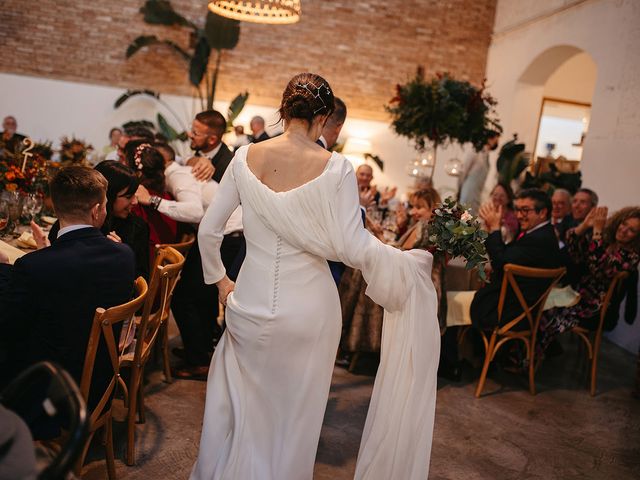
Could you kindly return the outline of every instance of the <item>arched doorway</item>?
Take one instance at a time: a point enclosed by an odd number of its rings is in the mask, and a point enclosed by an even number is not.
[[[514,111],[513,119],[521,140],[526,144],[526,150],[536,157],[555,159],[562,157],[561,166],[568,171],[575,171],[579,169],[584,141],[587,137],[591,114],[591,105],[596,83],[597,67],[591,56],[586,52],[576,47],[568,45],[551,47],[538,55],[524,70],[517,81],[513,107]]]

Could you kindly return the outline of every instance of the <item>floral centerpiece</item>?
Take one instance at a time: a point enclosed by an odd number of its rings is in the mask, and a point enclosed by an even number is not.
[[[445,253],[451,257],[463,257],[466,261],[466,269],[470,270],[477,267],[479,276],[483,281],[487,281],[485,266],[488,260],[485,245],[485,241],[488,235],[486,231],[482,229],[480,224],[475,216],[471,214],[469,209],[457,202],[449,196],[434,211],[428,226],[428,234],[430,243],[435,246],[437,250]]]
[[[398,135],[404,136],[414,141],[417,150],[424,151],[428,143],[433,149],[433,163],[435,168],[435,158],[438,146],[445,145],[450,142],[472,143],[476,150],[480,150],[493,132],[501,132],[502,128],[495,116],[495,107],[497,103],[486,91],[484,83],[478,88],[467,82],[454,79],[449,73],[438,74],[430,80],[425,79],[423,67],[419,67],[414,78],[405,84],[396,86],[396,95],[385,108],[391,115],[393,128]]]
[[[32,154],[24,166],[24,171],[22,167],[24,156],[23,152],[24,148],[19,149],[15,154],[5,155],[0,162],[0,191],[4,190],[13,192],[34,193],[40,193],[46,197],[48,194],[48,182],[53,170],[55,169],[57,165],[49,161],[53,153],[50,142],[43,143],[35,143],[31,150]]]
[[[87,143],[83,140],[76,139],[75,137],[69,138],[65,136],[61,138],[60,159],[61,166],[80,165],[88,166],[87,155],[93,150],[93,146]]]

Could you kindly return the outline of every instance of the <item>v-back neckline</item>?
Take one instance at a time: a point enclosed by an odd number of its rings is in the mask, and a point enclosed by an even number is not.
[[[252,171],[247,162],[247,158],[249,147],[247,146],[244,156],[243,162],[245,167],[248,171],[251,177],[252,177],[261,185],[273,194],[280,195],[294,192],[304,188],[309,185],[314,183],[324,176],[327,171],[328,171],[336,153],[332,151],[330,156],[326,162],[324,167],[321,173],[315,177],[304,183],[290,189],[282,191],[277,191],[273,189],[265,183]]]

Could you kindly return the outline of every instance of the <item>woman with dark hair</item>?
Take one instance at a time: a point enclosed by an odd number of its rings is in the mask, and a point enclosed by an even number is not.
[[[102,174],[108,182],[107,193],[107,214],[101,230],[104,235],[116,241],[120,241],[130,246],[134,252],[136,259],[136,276],[142,276],[148,280],[149,276],[149,228],[143,220],[132,214],[132,210],[137,204],[135,193],[139,184],[138,178],[130,168],[114,160],[105,160],[96,165],[94,169]],[[59,225],[57,221],[52,227],[49,233],[49,238],[52,242],[57,236],[59,229]]]
[[[164,159],[160,152],[145,140],[129,141],[125,147],[125,155],[128,165],[137,175],[141,185],[145,187],[150,195],[150,201],[145,205],[139,203],[133,208],[132,212],[144,220],[149,228],[149,246],[150,262],[153,262],[154,249],[157,244],[173,243],[177,241],[178,222],[157,210],[162,200],[172,200],[172,196],[165,191]]]
[[[254,480],[311,479],[342,325],[339,297],[326,259],[339,261],[362,271],[369,287],[367,294],[386,309],[381,359],[356,468],[356,478],[422,480],[427,477],[435,409],[436,377],[440,339],[436,310],[436,294],[430,279],[432,256],[423,250],[402,251],[381,242],[363,227],[355,172],[347,159],[336,152],[329,152],[315,143],[334,107],[334,95],[328,83],[318,75],[303,73],[292,78],[283,92],[280,114],[285,123],[283,135],[239,148],[220,183],[219,190],[201,222],[198,236],[205,282],[217,284],[220,300],[226,307],[226,329],[217,346],[210,366],[199,456],[191,474],[191,480],[235,479]],[[227,277],[219,252],[226,221],[242,201],[246,256],[235,284]]]
[[[546,348],[557,335],[577,325],[592,329],[597,329],[600,311],[605,293],[616,274],[623,271],[633,272],[637,270],[640,259],[640,207],[626,207],[617,212],[607,221],[607,207],[595,207],[588,214],[582,223],[567,233],[566,241],[568,252],[574,262],[585,266],[585,271],[578,282],[575,289],[580,295],[578,304],[568,307],[558,307],[545,311],[541,319],[538,340],[539,353],[543,353]]]
[[[500,182],[495,185],[490,194],[491,201],[495,207],[502,207],[501,233],[504,242],[507,243],[511,242],[516,236],[518,232],[519,226],[513,207],[513,201],[515,196],[510,186],[505,183]]]

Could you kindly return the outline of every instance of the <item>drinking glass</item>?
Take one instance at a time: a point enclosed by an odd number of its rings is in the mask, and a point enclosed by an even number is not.
[[[4,235],[4,234],[9,222],[9,212],[8,205],[5,201],[0,201],[0,236]]]
[[[39,214],[42,209],[43,205],[43,199],[41,195],[36,193],[31,193],[26,196],[24,200],[23,215],[25,215],[29,221],[33,220],[37,214]]]

